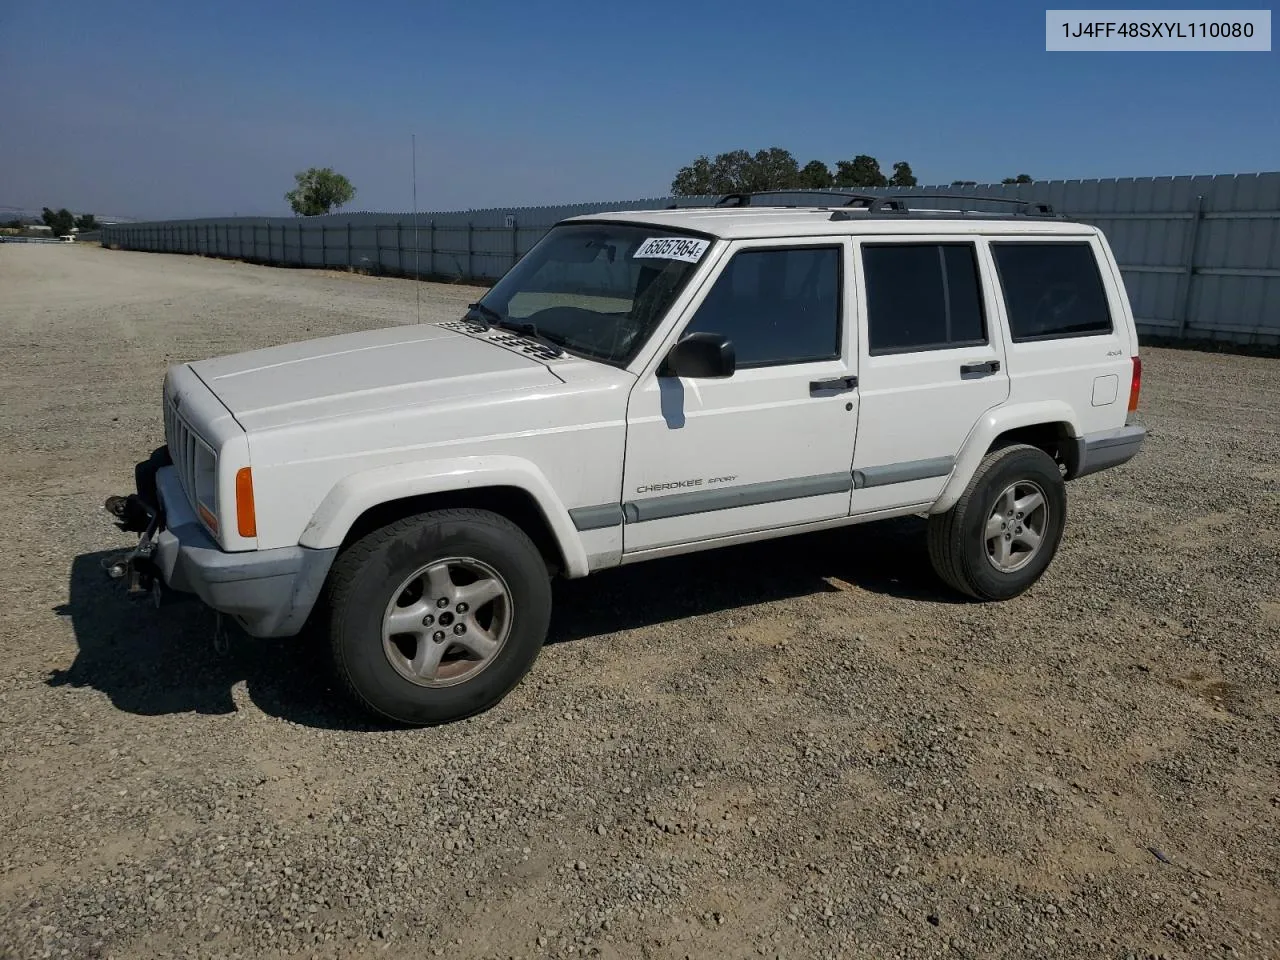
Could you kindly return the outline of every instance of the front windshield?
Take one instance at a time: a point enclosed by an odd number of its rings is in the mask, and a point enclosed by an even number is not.
[[[480,300],[481,308],[473,313],[488,322],[520,328],[563,347],[566,351],[619,366],[629,363],[648,338],[712,244],[710,239],[656,228],[618,223],[581,223],[555,226]]]

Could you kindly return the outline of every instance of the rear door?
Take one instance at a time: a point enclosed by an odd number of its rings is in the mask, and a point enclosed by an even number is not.
[[[984,412],[1003,403],[1011,390],[1003,340],[987,250],[979,238],[911,236],[860,241],[855,252],[860,338],[859,378],[860,412],[854,466],[853,514],[931,503],[941,493],[967,435]]]

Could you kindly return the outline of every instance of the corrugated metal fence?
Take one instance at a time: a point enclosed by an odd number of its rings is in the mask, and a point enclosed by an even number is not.
[[[930,187],[862,192],[987,194],[1049,202],[1060,212],[1103,228],[1120,263],[1142,334],[1183,339],[1219,339],[1248,344],[1280,345],[1280,172],[1252,175],[1038,182],[1030,185],[979,185],[966,188]],[[412,214],[359,213],[307,218],[227,218],[122,224],[103,227],[102,244],[128,249],[193,253],[280,264],[360,268],[412,276],[482,279],[497,279],[555,223],[565,217],[612,210],[649,209],[703,203],[711,198],[657,198],[626,202]]]

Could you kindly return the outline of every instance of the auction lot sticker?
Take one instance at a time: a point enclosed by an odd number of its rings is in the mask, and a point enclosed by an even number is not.
[[[711,243],[708,239],[677,237],[655,237],[645,239],[632,256],[636,258],[667,259],[697,263]]]
[[[1046,50],[1084,52],[1114,51],[1167,52],[1217,51],[1222,52],[1271,52],[1271,10],[1046,10]]]

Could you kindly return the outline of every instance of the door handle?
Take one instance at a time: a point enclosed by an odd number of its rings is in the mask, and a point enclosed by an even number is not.
[[[846,376],[827,380],[811,381],[809,387],[811,395],[826,393],[844,392],[856,389],[858,382],[857,376]]]
[[[991,360],[993,361],[965,364],[961,365],[960,371],[962,378],[969,377],[978,377],[987,376],[999,372],[1000,368],[1000,360]]]

